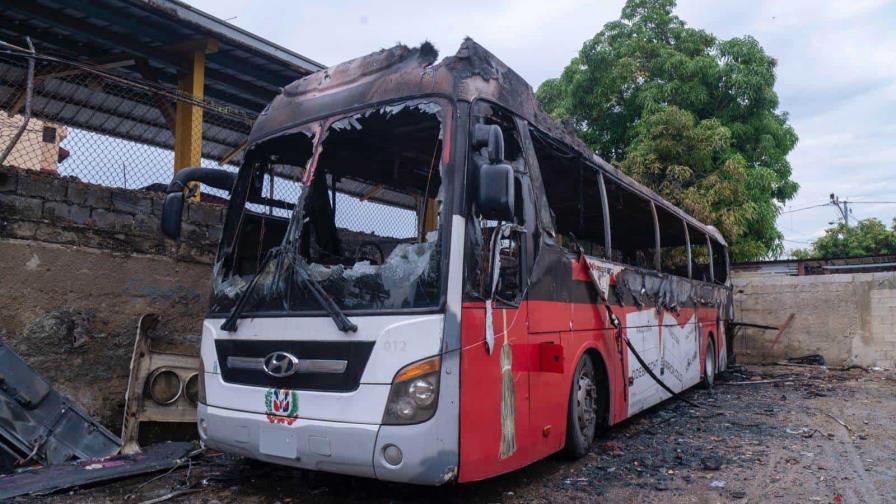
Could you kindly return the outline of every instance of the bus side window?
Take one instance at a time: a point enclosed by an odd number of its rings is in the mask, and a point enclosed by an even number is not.
[[[660,235],[661,271],[686,278],[688,277],[687,239],[685,232],[685,222],[679,217],[658,205],[656,206]]]
[[[604,219],[597,172],[592,166],[587,164],[575,153],[546,137],[535,129],[530,128],[534,149],[541,173],[549,207],[554,217],[554,225],[559,244],[568,249],[573,249],[575,240],[583,249],[585,253],[593,256],[606,257],[604,242]]]
[[[647,269],[654,269],[656,244],[653,216],[649,201],[626,189],[608,177],[605,178],[612,243],[612,260],[626,264]]]
[[[707,241],[707,237],[704,233],[689,225],[688,232],[691,245],[692,267],[692,278],[696,280],[707,282],[711,282],[710,271],[710,256]]]
[[[712,251],[713,270],[714,280],[716,283],[723,284],[727,281],[727,265],[725,256],[727,252],[726,248],[721,245],[718,241],[711,239]]]

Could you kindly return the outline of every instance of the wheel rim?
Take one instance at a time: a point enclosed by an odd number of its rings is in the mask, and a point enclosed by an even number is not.
[[[582,434],[587,437],[592,434],[596,421],[596,388],[593,380],[583,367],[577,378],[576,403],[576,410],[579,428]]]
[[[705,366],[706,382],[711,385],[714,381],[715,370],[714,368],[715,364],[714,353],[714,348],[711,342],[707,348],[705,360]]]

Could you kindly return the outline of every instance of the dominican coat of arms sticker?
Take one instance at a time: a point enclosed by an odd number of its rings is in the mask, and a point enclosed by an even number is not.
[[[292,390],[272,388],[267,391],[265,395],[265,399],[266,417],[270,423],[292,425],[298,417],[298,396],[297,392]]]

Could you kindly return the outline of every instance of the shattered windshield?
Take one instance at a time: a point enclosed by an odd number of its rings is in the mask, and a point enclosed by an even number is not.
[[[284,261],[264,261],[269,252],[282,250],[301,261],[304,269],[341,310],[387,310],[436,307],[441,301],[441,235],[443,123],[447,105],[431,100],[414,100],[387,105],[293,129],[260,143],[248,152],[231,199],[214,272],[211,313],[228,313],[241,296],[248,295],[243,313],[278,312],[321,312],[323,306],[293,272],[283,270]],[[247,295],[247,286],[257,274],[256,284]]]

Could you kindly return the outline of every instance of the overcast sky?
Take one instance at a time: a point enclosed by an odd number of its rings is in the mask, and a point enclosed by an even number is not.
[[[896,0],[679,0],[676,13],[690,25],[726,38],[750,34],[759,40],[766,52],[778,60],[777,85],[782,110],[787,111],[801,140],[789,158],[801,189],[785,211],[825,203],[831,191],[852,201],[896,201]],[[429,39],[443,56],[454,53],[465,35],[471,36],[516,70],[536,88],[543,80],[557,76],[586,40],[619,15],[624,0],[577,1],[573,0],[523,0],[500,2],[458,1],[426,6],[425,2],[398,0],[374,2],[332,0],[328,2],[225,0],[188,0],[192,5],[328,66],[401,42],[412,46]],[[778,221],[788,248],[801,247],[820,234],[839,214],[830,206],[783,214]],[[853,218],[879,217],[889,223],[896,215],[896,205],[855,204]]]

